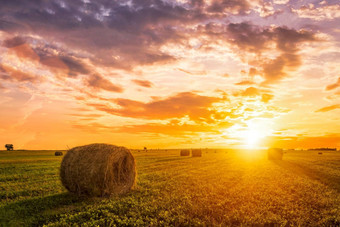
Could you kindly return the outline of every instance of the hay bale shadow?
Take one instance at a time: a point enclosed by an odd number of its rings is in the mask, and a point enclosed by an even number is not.
[[[1,226],[41,226],[54,219],[57,214],[52,215],[56,209],[69,206],[70,205],[74,205],[82,203],[85,201],[91,201],[85,197],[81,197],[67,193],[62,193],[60,194],[52,195],[40,198],[27,199],[23,201],[14,202],[4,206],[0,207],[0,214]]]
[[[173,158],[169,158],[159,159],[154,162],[170,162],[183,160],[183,157],[177,157]]]
[[[301,176],[305,176],[313,180],[319,181],[321,183],[329,187],[338,192],[340,192],[340,176],[337,176],[331,175],[325,172],[321,172],[312,168],[308,167],[308,166],[293,162],[289,161],[276,160],[272,160],[272,164],[273,163],[293,173]]]

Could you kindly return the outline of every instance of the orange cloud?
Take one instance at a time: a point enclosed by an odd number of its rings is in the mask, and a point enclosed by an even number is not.
[[[252,81],[248,80],[244,80],[242,81],[234,84],[237,85],[251,85],[256,84]]]
[[[335,104],[337,105],[328,106],[315,111],[316,112],[326,112],[340,108],[340,104]]]
[[[194,121],[208,121],[216,111],[207,109],[213,105],[211,104],[222,101],[224,100],[222,98],[205,96],[198,95],[194,93],[190,92],[183,92],[173,96],[164,99],[156,100],[146,103],[141,102],[128,99],[124,99],[120,98],[114,100],[114,103],[119,105],[122,108],[116,109],[117,108],[112,108],[106,105],[96,104],[88,104],[99,110],[112,114],[127,117],[150,119],[158,119],[181,118],[187,115]]]
[[[245,97],[253,97],[251,98],[257,97],[261,97],[261,101],[265,103],[267,103],[275,96],[271,94],[268,94],[268,91],[264,89],[259,89],[255,87],[249,87],[242,91],[239,91],[241,92],[234,94],[237,96],[239,95]]]
[[[195,135],[200,132],[213,133],[218,133],[217,126],[198,125],[180,124],[176,123],[162,124],[158,124],[150,123],[152,124],[140,125],[134,125],[126,126],[118,128],[118,132],[133,133],[151,133],[167,135],[172,136],[179,136],[181,137],[186,136],[190,136]]]
[[[119,93],[123,92],[123,88],[119,86],[113,84],[112,82],[105,78],[97,74],[92,74],[90,75],[89,75],[86,81],[87,85],[88,86],[97,89],[101,89],[113,92],[117,92]]]
[[[327,91],[335,89],[338,87],[340,87],[340,77],[339,77],[336,83],[332,84],[327,86],[326,89]]]
[[[148,88],[150,88],[154,85],[149,81],[145,80],[132,80],[134,83],[140,86]]]
[[[205,75],[208,73],[205,71],[198,71],[192,70],[188,71],[190,70],[185,70],[181,68],[178,68],[178,70],[188,74],[191,75]]]
[[[38,81],[40,79],[35,75],[33,75],[22,71],[10,66],[6,65],[0,65],[0,68],[2,68],[4,73],[1,75],[0,73],[0,78],[4,80],[14,81],[25,82],[29,82],[34,83]]]

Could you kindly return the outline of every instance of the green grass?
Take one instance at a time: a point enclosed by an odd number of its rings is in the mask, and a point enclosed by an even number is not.
[[[241,151],[203,151],[203,158],[180,157],[178,150],[134,152],[137,163],[138,179],[136,189],[121,197],[101,198],[81,198],[68,193],[62,186],[59,179],[59,168],[62,157],[54,157],[54,151],[0,151],[0,226],[80,226],[162,226],[241,225],[269,224],[286,225],[321,226],[340,225],[340,152],[324,152],[319,156],[317,151],[297,151],[285,153],[283,161],[267,161],[265,153],[260,152],[248,155]]]

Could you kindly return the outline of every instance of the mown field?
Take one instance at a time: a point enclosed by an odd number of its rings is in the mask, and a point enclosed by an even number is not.
[[[178,149],[165,151],[133,152],[136,159],[138,175],[137,186],[133,191],[121,197],[101,198],[83,198],[69,194],[62,186],[59,179],[59,168],[62,157],[54,157],[54,151],[0,151],[0,226],[115,226],[185,226],[218,225],[222,226],[275,224],[285,226],[321,226],[340,225],[340,152],[324,152],[319,156],[317,151],[293,151],[285,153],[283,161],[268,161],[263,150],[252,153],[244,151],[204,150],[202,158],[180,157]]]

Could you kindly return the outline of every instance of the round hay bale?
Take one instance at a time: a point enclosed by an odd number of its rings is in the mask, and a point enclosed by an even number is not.
[[[269,148],[267,152],[268,158],[268,160],[282,160],[283,154],[283,149],[279,148]]]
[[[201,149],[192,149],[192,157],[202,157],[202,153]]]
[[[322,152],[318,152],[319,156],[320,155],[324,154]]]
[[[190,154],[190,150],[184,149],[180,151],[180,156],[189,156]]]
[[[133,156],[127,148],[106,144],[101,144],[97,143],[88,145],[71,148],[64,157],[61,164],[60,171],[61,182],[67,190],[78,195],[101,196],[108,196],[116,193],[116,195],[126,193],[134,187],[136,180],[136,169],[135,160]]]
[[[55,154],[55,156],[62,156],[64,154],[62,152],[58,151],[56,151]]]

